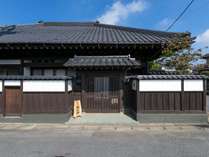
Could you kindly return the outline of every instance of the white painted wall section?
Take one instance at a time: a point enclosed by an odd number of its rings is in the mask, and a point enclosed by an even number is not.
[[[156,91],[181,91],[181,80],[140,80],[139,83],[139,91],[151,91],[149,92]]]
[[[21,86],[21,82],[18,80],[5,80],[4,82],[4,86]]]
[[[203,87],[203,80],[184,80],[184,91],[203,91],[204,90]]]
[[[9,59],[0,59],[0,65],[4,64],[11,65],[21,64],[21,60],[17,60],[13,59],[15,60]]]
[[[30,71],[30,67],[24,67],[24,75],[26,76],[30,76],[31,72]]]
[[[3,90],[3,83],[4,82],[0,81],[0,92],[4,91]]]
[[[63,80],[27,80],[23,81],[23,92],[65,92],[65,81]]]

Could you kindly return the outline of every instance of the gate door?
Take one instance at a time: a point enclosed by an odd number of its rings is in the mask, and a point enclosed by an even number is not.
[[[20,87],[5,87],[5,116],[17,116],[21,115],[21,92]]]
[[[85,112],[94,113],[109,113],[120,112],[120,80],[118,77],[98,76],[87,76],[89,77],[85,77],[85,87],[86,87],[84,96],[83,101],[84,99],[84,110]]]

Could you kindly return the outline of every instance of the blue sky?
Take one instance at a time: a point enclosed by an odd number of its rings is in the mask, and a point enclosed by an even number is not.
[[[26,24],[35,23],[41,20],[44,21],[94,21],[98,20],[105,23],[116,24],[127,26],[144,28],[151,29],[165,30],[168,26],[186,6],[191,0],[1,0],[0,11],[0,25],[19,24]],[[174,31],[181,32],[187,31],[191,32],[193,36],[198,36],[196,47],[202,47],[209,46],[209,0],[195,0],[193,4],[182,18],[175,25],[170,31]]]

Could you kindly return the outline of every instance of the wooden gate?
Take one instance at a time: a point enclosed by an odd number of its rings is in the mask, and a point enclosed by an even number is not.
[[[21,91],[20,87],[5,87],[5,111],[4,115],[7,116],[17,116],[21,115]]]
[[[118,76],[98,75],[85,75],[85,76],[82,82],[84,91],[82,95],[83,108],[84,112],[93,113],[111,113],[120,112],[121,99],[120,90],[122,89],[120,79],[120,77]]]

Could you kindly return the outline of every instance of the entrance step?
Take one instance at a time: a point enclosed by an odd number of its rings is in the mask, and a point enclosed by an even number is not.
[[[139,123],[130,117],[122,113],[85,113],[79,118],[70,118],[70,120],[66,123],[71,124],[137,124]]]

